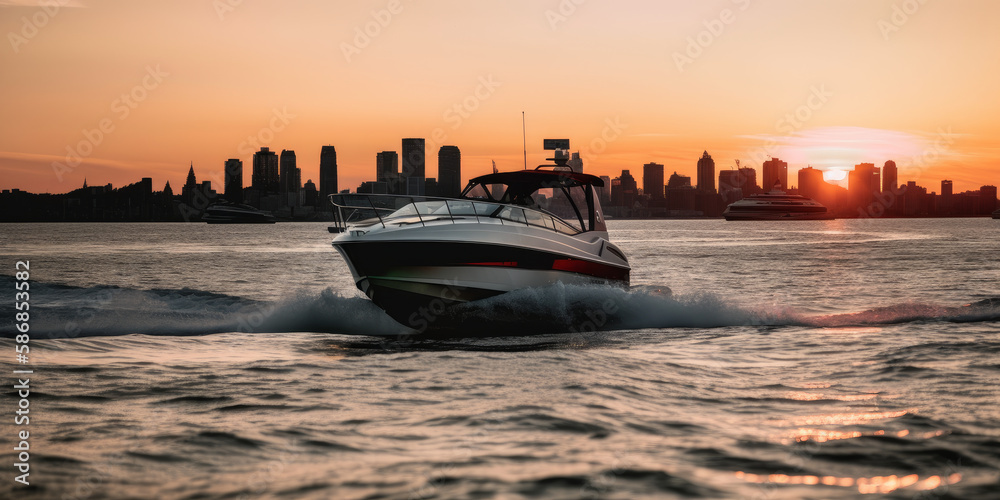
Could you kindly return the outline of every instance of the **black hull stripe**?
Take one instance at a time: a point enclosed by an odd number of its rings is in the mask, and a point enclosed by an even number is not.
[[[405,267],[435,267],[476,266],[507,267],[532,270],[552,270],[576,273],[610,281],[629,283],[629,268],[610,264],[580,259],[575,259],[547,252],[516,247],[490,244],[443,242],[342,242],[337,244],[346,254],[360,276],[391,276],[394,269]]]

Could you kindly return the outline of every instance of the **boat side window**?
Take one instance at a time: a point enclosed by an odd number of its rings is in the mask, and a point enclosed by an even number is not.
[[[444,200],[437,200],[435,201],[420,201],[413,204],[416,208],[419,214],[424,215],[448,215],[448,208]]]
[[[535,210],[527,209],[524,212],[528,224],[543,227],[550,229],[554,229],[553,223],[551,221],[551,217],[543,214]]]
[[[523,224],[527,224],[527,221],[525,217],[525,210],[519,207],[504,206],[497,216],[501,219],[516,222]]]
[[[553,222],[555,226],[555,230],[561,233],[571,235],[575,235],[581,233],[582,231],[560,219],[552,218]]]
[[[490,203],[476,202],[474,203],[476,215],[480,216],[491,217],[496,216],[496,212],[500,207],[500,205],[495,203]]]
[[[394,212],[390,214],[387,218],[408,217],[417,215],[417,207],[412,203],[408,203]]]
[[[447,202],[450,213],[454,216],[477,216],[477,211],[475,205],[472,201],[466,201],[448,200]]]

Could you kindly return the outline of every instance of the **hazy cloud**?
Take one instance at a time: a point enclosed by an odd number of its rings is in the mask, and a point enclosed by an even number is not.
[[[21,7],[36,7],[56,5],[60,7],[87,7],[81,0],[0,0],[0,7],[4,6]]]

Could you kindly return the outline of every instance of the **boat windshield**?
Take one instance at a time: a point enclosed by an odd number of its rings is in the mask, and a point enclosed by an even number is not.
[[[542,212],[555,217],[579,232],[607,230],[599,199],[599,194],[594,185],[555,175],[541,181],[522,174],[507,176],[500,174],[473,179],[463,192],[462,197],[466,199],[488,201],[519,206]]]

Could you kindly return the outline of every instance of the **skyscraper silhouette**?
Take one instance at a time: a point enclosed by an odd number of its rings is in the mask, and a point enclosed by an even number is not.
[[[706,150],[698,161],[697,166],[697,189],[705,193],[715,193],[715,162]]]
[[[286,194],[298,190],[298,186],[294,185],[295,181],[295,170],[297,167],[295,152],[292,150],[282,150],[280,157],[280,163],[279,180],[282,194]]]
[[[825,182],[822,171],[809,166],[798,171],[798,185],[799,193],[809,198],[818,199],[822,197],[822,189]]]
[[[327,207],[329,204],[329,195],[338,193],[338,175],[337,156],[335,147],[331,145],[321,147],[320,159],[319,176],[320,183],[319,188],[319,199],[317,200],[320,206]]]
[[[388,193],[393,194],[399,194],[404,190],[399,188],[399,171],[398,154],[394,151],[382,151],[376,155],[376,182],[382,182],[386,184]]]
[[[619,179],[618,190],[612,189],[612,205],[626,208],[625,215],[630,215],[638,194],[638,185],[634,178],[630,173],[630,170],[623,170]]]
[[[444,197],[458,197],[461,193],[461,154],[458,146],[443,146],[439,149],[438,156],[438,177],[437,181],[438,195]]]
[[[885,162],[882,172],[882,191],[885,192],[895,191],[899,187],[898,182],[898,176],[896,163],[891,160]]]
[[[773,158],[763,163],[763,171],[762,188],[765,192],[769,192],[774,188],[776,183],[780,183],[781,189],[788,189],[787,163],[777,158]]]
[[[305,206],[316,206],[320,201],[318,198],[318,191],[315,185],[311,179],[308,179],[303,188],[305,194],[304,198]]]
[[[580,152],[575,152],[571,154],[571,158],[567,162],[567,166],[569,166],[574,172],[583,173],[583,167],[584,169],[583,161],[580,155]]]
[[[664,196],[664,165],[650,162],[643,166],[643,188],[644,194],[649,196],[654,199],[662,199]]]
[[[279,159],[275,152],[270,151],[268,147],[263,147],[253,155],[252,187],[261,194],[276,193],[279,191]]]
[[[855,169],[848,174],[848,188],[853,204],[855,208],[864,208],[868,207],[875,201],[876,197],[880,192],[880,169],[876,167],[873,163],[862,163],[855,166]]]
[[[990,215],[997,207],[997,187],[992,185],[985,185],[980,187],[979,191],[980,195],[979,199],[980,201],[980,214],[985,215]]]
[[[298,204],[298,192],[301,184],[297,166],[296,156],[294,150],[282,150],[280,157],[280,172],[279,176],[280,190],[282,198],[282,203],[288,206],[294,206]]]
[[[404,138],[402,141],[402,170],[401,174],[407,194],[414,195],[422,195],[424,191],[425,181],[425,140],[422,138]]]
[[[233,203],[243,203],[243,165],[241,160],[237,159],[230,159],[225,162],[224,171],[224,195],[225,199]]]
[[[190,197],[196,191],[198,187],[195,175],[193,169],[193,161],[190,166],[184,186],[182,188],[182,196],[186,198]]]

